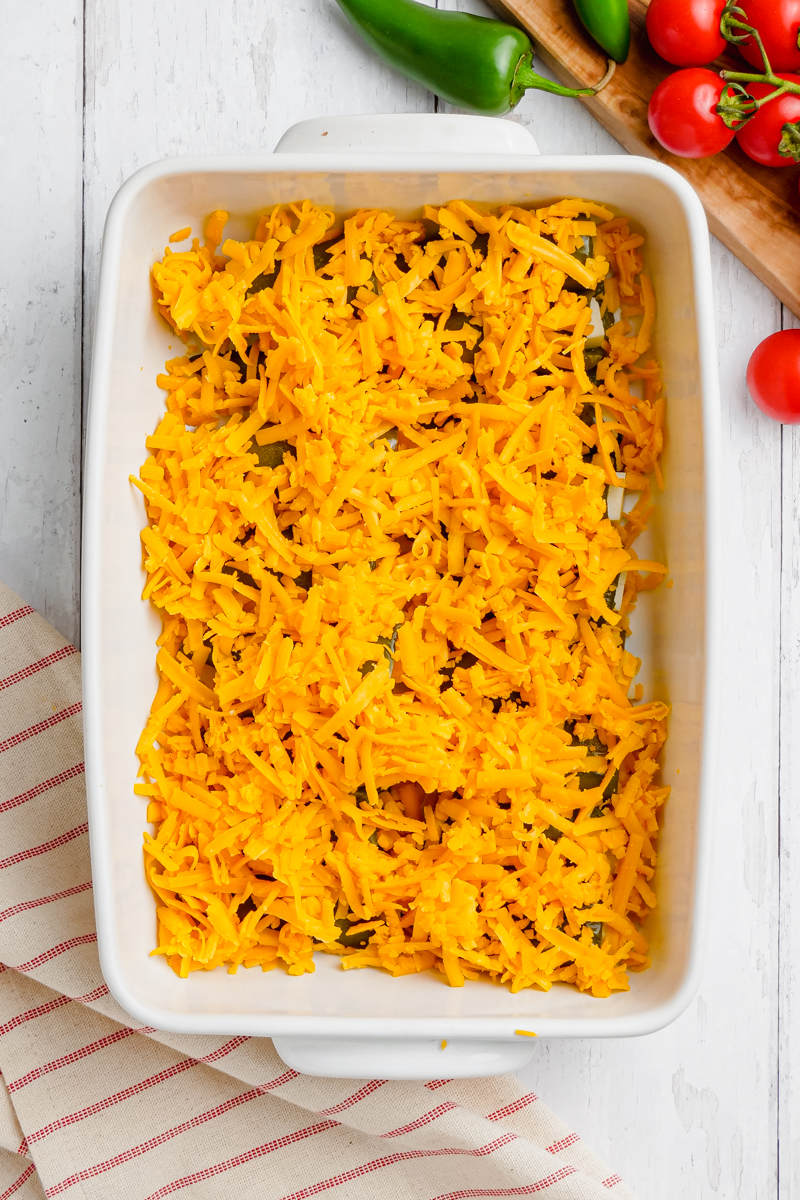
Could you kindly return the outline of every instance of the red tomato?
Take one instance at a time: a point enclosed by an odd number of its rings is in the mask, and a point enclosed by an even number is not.
[[[646,23],[647,34],[652,46],[660,56],[668,62],[681,67],[702,66],[713,61],[724,51],[728,44],[720,32],[720,19],[726,0],[652,0],[647,10]]]
[[[781,139],[783,125],[800,121],[800,95],[787,93],[761,107],[736,135],[736,140],[747,155],[755,161],[767,166],[782,167],[793,165],[794,160],[778,153],[778,145]],[[748,92],[756,99],[760,99],[775,90],[771,85],[756,83],[748,85]],[[800,77],[786,73],[780,76],[800,85]]]
[[[718,75],[707,69],[695,67],[677,71],[667,77],[655,90],[648,106],[648,122],[653,135],[667,150],[682,157],[701,158],[720,152],[729,144],[734,135],[716,112],[716,106],[726,85]]]
[[[758,30],[773,71],[792,71],[800,69],[800,49],[798,45],[798,33],[800,26],[800,0],[736,0],[747,16],[740,18]],[[751,37],[738,47],[747,62],[762,68],[762,60],[758,47]]]
[[[760,343],[751,356],[747,370],[747,384],[753,399],[759,408],[768,415],[785,424],[800,424],[800,329],[775,332]]]

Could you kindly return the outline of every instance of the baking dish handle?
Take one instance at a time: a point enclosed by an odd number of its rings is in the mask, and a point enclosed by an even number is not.
[[[285,132],[275,148],[275,153],[379,153],[418,154],[467,153],[471,155],[495,155],[500,154],[539,155],[537,143],[530,132],[516,121],[470,115],[417,113],[409,114],[360,115],[316,118],[296,123]]]
[[[358,1079],[421,1080],[484,1077],[515,1072],[526,1064],[534,1052],[535,1040],[519,1037],[513,1040],[452,1040],[444,1043],[432,1038],[370,1038],[279,1036],[273,1038],[275,1049],[286,1064],[301,1073],[325,1077]]]

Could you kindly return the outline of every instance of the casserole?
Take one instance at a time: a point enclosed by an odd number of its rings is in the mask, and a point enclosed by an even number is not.
[[[519,125],[482,118],[425,115],[328,119],[303,123],[287,133],[273,156],[170,160],[143,169],[124,185],[111,205],[105,233],[89,409],[85,487],[83,627],[87,785],[100,958],[107,984],[123,1007],[146,1024],[183,1033],[269,1035],[289,1065],[318,1074],[396,1077],[483,1075],[516,1069],[535,1045],[515,1029],[547,1036],[620,1036],[652,1032],[680,1014],[697,986],[707,887],[710,807],[717,719],[717,590],[718,400],[707,229],[698,199],[678,174],[659,164],[637,158],[538,158],[532,138]],[[585,195],[630,216],[647,231],[648,261],[659,303],[656,339],[668,400],[667,487],[652,521],[646,553],[667,561],[673,586],[640,597],[631,649],[643,658],[645,695],[672,703],[671,733],[663,761],[663,781],[673,787],[660,840],[659,907],[648,923],[654,966],[631,980],[631,990],[600,1001],[558,985],[549,992],[511,992],[479,981],[454,991],[430,975],[391,978],[375,971],[343,972],[337,960],[320,954],[315,975],[295,978],[278,971],[198,972],[181,981],[159,957],[151,957],[155,912],[140,860],[144,810],[132,790],[137,771],[135,746],[154,692],[157,615],[140,597],[143,580],[139,539],[144,510],[128,480],[144,457],[144,441],[164,409],[153,380],[177,342],[154,312],[148,273],[171,231],[191,223],[196,231],[209,211],[223,206],[230,214],[229,237],[246,236],[256,212],[274,203],[307,198],[344,212],[363,206],[390,207],[402,217],[458,196],[491,205],[510,200],[527,206],[569,195]]]

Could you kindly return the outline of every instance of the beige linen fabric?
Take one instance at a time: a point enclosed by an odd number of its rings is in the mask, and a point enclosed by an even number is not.
[[[540,1195],[551,1200],[636,1200],[630,1190],[515,1077],[457,1081],[399,1082],[320,1079],[299,1075],[280,1060],[269,1040],[175,1035],[144,1028],[117,1005],[103,982],[97,956],[85,804],[79,655],[46,622],[0,584],[0,1158],[0,1200],[65,1196],[69,1199],[159,1200],[163,1197],[257,1197],[261,1200],[301,1200],[326,1194],[334,1200],[366,1200],[403,1195],[408,1200],[455,1200]]]

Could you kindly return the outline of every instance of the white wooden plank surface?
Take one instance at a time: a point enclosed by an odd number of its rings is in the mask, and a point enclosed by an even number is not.
[[[743,376],[750,351],[782,321],[778,304],[722,247],[713,248],[723,388],[727,596],[724,614],[726,719],[719,778],[719,830],[713,909],[704,982],[698,999],[672,1027],[644,1040],[542,1043],[524,1079],[625,1176],[644,1200],[674,1200],[679,1197],[800,1200],[800,1038],[797,1033],[800,948],[800,818],[797,814],[800,644],[798,503],[800,436],[761,418],[747,397]],[[360,44],[332,1],[197,0],[167,8],[150,0],[85,0],[85,159],[82,176],[82,30],[78,0],[41,0],[13,12],[11,65],[0,78],[4,123],[4,163],[13,170],[14,187],[4,189],[9,232],[0,293],[0,398],[5,436],[0,443],[0,576],[72,637],[77,623],[77,543],[81,327],[91,330],[102,225],[109,202],[119,184],[137,168],[164,155],[269,150],[289,124],[311,116],[358,112],[433,111],[435,98],[383,66]],[[620,149],[576,102],[530,93],[510,119],[529,124],[544,153],[621,153]],[[85,227],[84,291],[81,287],[81,186]],[[483,11],[478,0],[439,0],[443,3]]]
[[[77,638],[80,511],[80,408],[75,401],[81,382],[81,345],[80,292],[82,241],[81,223],[82,61],[82,0],[60,0],[43,5],[4,5],[0,110],[3,114],[0,142],[4,247],[0,269],[0,578],[32,603],[69,639]]]
[[[800,769],[800,537],[800,426],[783,430],[782,484],[783,506],[782,587],[780,722],[780,913],[779,944],[780,982],[778,1058],[779,1120],[779,1167],[782,1196],[796,1200],[800,1195],[800,1030],[798,1024],[800,985]],[[800,323],[787,312],[784,326],[797,329]]]

